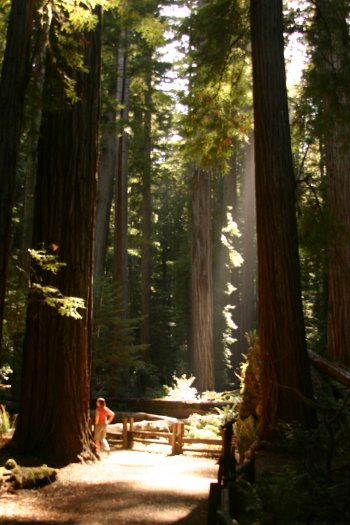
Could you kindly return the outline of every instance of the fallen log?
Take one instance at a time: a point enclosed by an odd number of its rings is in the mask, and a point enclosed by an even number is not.
[[[117,413],[126,411],[153,414],[167,415],[180,419],[186,419],[193,413],[205,414],[211,412],[217,412],[217,408],[223,408],[234,405],[234,399],[230,399],[223,401],[206,401],[198,400],[184,401],[165,399],[121,398],[108,398],[108,406]]]
[[[177,418],[167,416],[163,415],[159,415],[150,413],[142,412],[130,412],[118,411],[116,415],[116,419],[119,420],[120,418],[127,417],[133,417],[135,422],[136,421],[144,421],[142,420],[150,421],[156,421],[161,420],[167,422],[173,423],[177,422]]]
[[[308,352],[309,358],[314,367],[322,373],[335,380],[345,386],[350,387],[350,371],[342,367],[338,364],[329,361],[323,357],[309,350]]]

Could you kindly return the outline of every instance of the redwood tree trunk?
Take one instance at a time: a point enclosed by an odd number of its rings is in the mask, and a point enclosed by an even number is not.
[[[213,294],[212,271],[211,209],[211,194],[210,173],[195,168],[193,175],[192,202],[192,220],[191,224],[192,232],[192,297],[191,301],[192,317],[192,372],[196,379],[196,386],[199,391],[211,390],[215,389],[214,378],[213,347]]]
[[[312,389],[306,348],[301,296],[295,205],[295,184],[292,160],[285,76],[282,10],[282,0],[256,0],[251,3],[251,20],[254,96],[256,191],[256,200],[258,247],[259,310],[259,334],[262,358],[263,413],[262,418],[263,431],[274,426],[278,420],[297,421],[306,426],[314,423],[314,414],[303,398],[312,398]]]
[[[24,354],[21,405],[14,440],[22,454],[35,456],[54,466],[61,466],[82,458],[94,458],[93,442],[89,427],[89,393],[91,354],[92,273],[93,267],[93,234],[95,210],[97,150],[97,129],[99,108],[100,46],[99,29],[79,39],[85,53],[89,73],[75,73],[79,102],[65,108],[46,108],[43,117],[39,147],[34,224],[34,246],[56,246],[60,260],[67,264],[54,279],[50,275],[43,275],[43,284],[55,284],[64,295],[80,297],[86,300],[86,310],[82,310],[83,319],[77,320],[60,316],[57,311],[38,300],[31,301],[28,308]],[[46,70],[45,101],[58,100],[57,93],[51,89],[58,81],[52,83],[54,63],[50,63]]]
[[[15,188],[16,169],[23,113],[24,99],[30,72],[30,50],[35,0],[12,0],[7,33],[6,47],[2,67],[0,91],[0,220],[0,353],[1,347],[2,329],[7,268],[11,233],[11,219]]]
[[[349,25],[350,7],[348,2],[341,1],[334,10],[334,2],[327,0],[317,0],[315,14],[315,30],[316,46],[314,58],[318,72],[321,76],[322,82],[318,82],[320,100],[321,116],[323,123],[327,180],[327,204],[330,222],[328,249],[328,312],[327,327],[328,351],[332,359],[346,365],[350,364],[350,231],[350,156],[349,135],[350,127],[348,117],[350,103],[348,78],[343,72],[348,70],[350,38],[349,33]]]
[[[147,345],[144,355],[146,360],[150,360],[150,354],[149,347],[151,340],[151,261],[152,254],[151,251],[151,217],[152,213],[151,194],[151,104],[152,100],[151,95],[151,71],[145,73],[145,82],[147,86],[145,96],[144,127],[144,155],[142,177],[143,175],[142,186],[142,233],[141,256],[141,318],[140,344]]]
[[[117,285],[121,292],[124,316],[126,317],[128,312],[128,254],[127,250],[128,244],[127,240],[128,232],[128,145],[127,134],[124,129],[128,120],[129,104],[129,81],[127,72],[128,60],[128,53],[127,30],[122,32],[121,46],[119,50],[118,63],[118,80],[117,97],[118,103],[121,108],[119,115],[120,116],[121,126],[119,133],[117,153],[117,168],[116,172],[117,176],[116,193],[115,222],[115,237],[114,244],[115,248],[114,257],[114,277]]]
[[[98,175],[97,192],[96,226],[95,235],[94,279],[98,289],[105,270],[108,241],[109,226],[114,187],[116,164],[116,129],[115,120],[116,122],[115,97],[113,101],[105,111],[103,117],[103,127],[100,144],[101,143]]]

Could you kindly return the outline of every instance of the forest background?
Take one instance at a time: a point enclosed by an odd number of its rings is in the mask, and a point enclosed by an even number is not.
[[[0,2],[0,42],[3,61],[0,98],[1,106],[1,261],[2,375],[12,386],[10,396],[17,401],[22,394],[22,410],[17,439],[23,448],[42,449],[42,436],[55,432],[55,424],[45,419],[45,429],[32,425],[31,402],[43,413],[65,414],[64,400],[75,398],[66,426],[93,397],[157,396],[175,375],[194,375],[198,391],[233,389],[248,347],[246,335],[258,330],[261,341],[265,376],[278,378],[272,390],[267,383],[263,409],[268,420],[282,414],[293,420],[298,411],[296,398],[285,392],[289,388],[311,397],[306,347],[345,365],[349,365],[349,189],[347,132],[349,124],[348,82],[349,4],[343,0],[336,13],[328,0],[289,2],[284,7],[284,41],[277,41],[275,58],[268,36],[269,23],[280,29],[283,4],[273,1],[274,15],[244,1],[222,0],[195,3],[146,1],[28,1],[25,8],[17,0]],[[290,38],[304,42],[307,64],[300,85],[289,91],[289,111],[286,98],[286,79],[280,55]],[[178,47],[170,62],[166,46]],[[265,48],[271,52],[261,75]],[[313,415],[305,409],[304,418],[312,425]],[[57,450],[58,463],[66,461]]]

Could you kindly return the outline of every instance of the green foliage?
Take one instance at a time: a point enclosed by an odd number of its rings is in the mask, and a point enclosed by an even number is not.
[[[177,377],[174,373],[173,378],[173,385],[169,387],[164,385],[166,392],[166,399],[182,400],[189,401],[198,399],[198,392],[196,388],[192,386],[195,380],[194,376],[187,377],[186,373],[181,375],[183,376]]]
[[[187,30],[191,36],[191,43],[193,47],[193,58],[197,67],[201,68],[210,79],[216,81],[222,77],[224,71],[228,65],[236,62],[244,55],[246,46],[249,40],[249,25],[248,21],[249,15],[249,2],[242,0],[205,0],[200,3],[200,7],[197,12],[192,12],[190,18],[184,23],[189,25]]]
[[[0,367],[0,383],[1,385],[3,381],[7,381],[12,373],[13,371],[9,365],[7,364],[6,364]]]
[[[350,459],[350,448],[349,444],[350,420],[349,393],[340,390],[332,383],[324,381],[319,377],[316,382],[316,386],[319,426],[314,430],[306,431],[296,424],[282,424],[279,429],[278,439],[271,443],[265,443],[257,464],[259,469],[263,469],[266,473],[260,475],[254,484],[244,483],[243,488],[245,495],[245,500],[249,502],[245,513],[237,517],[240,523],[247,525],[271,525],[275,523],[282,523],[288,525],[327,525],[331,524],[346,525],[350,519],[350,508],[348,498],[350,487],[349,471]],[[262,463],[265,451],[267,455],[266,465]]]
[[[158,367],[151,363],[144,362],[138,365],[133,371],[130,384],[130,395],[139,397],[152,399],[157,398],[162,398],[164,395],[164,386],[161,385],[160,376]]]
[[[7,413],[6,408],[2,403],[0,406],[0,434],[5,433],[10,429],[10,418],[8,412]]]
[[[11,3],[10,0],[1,0],[0,5],[0,69],[1,67],[6,41],[6,34],[8,15]]]
[[[195,413],[190,416],[186,421],[185,431],[187,437],[196,438],[203,438],[205,439],[216,438],[220,436],[221,425],[223,424],[223,417],[218,414],[208,414],[202,415]]]
[[[215,165],[223,171],[228,170],[228,160],[231,156],[234,142],[237,137],[247,137],[250,131],[252,116],[249,110],[251,106],[251,84],[249,58],[246,51],[247,21],[247,5],[243,2],[219,0],[214,2],[204,1],[197,11],[193,10],[184,29],[189,33],[190,42],[188,70],[189,84],[189,92],[183,101],[189,107],[188,115],[184,117],[183,132],[186,142],[186,154],[189,162],[194,162],[206,169]]]
[[[86,41],[84,35],[96,29],[99,19],[97,12],[98,6],[109,9],[120,3],[118,1],[96,0],[56,0],[45,3],[41,10],[41,17],[45,13],[50,25],[50,38],[47,44],[50,63],[52,68],[46,101],[51,107],[77,103],[80,97],[76,91],[76,81],[75,77],[77,71],[86,72],[87,70],[84,60],[84,48]]]
[[[85,301],[81,298],[63,295],[55,286],[44,284],[42,284],[43,278],[34,272],[34,276],[42,282],[32,282],[30,286],[30,296],[31,300],[38,300],[51,307],[55,308],[58,313],[62,316],[70,317],[77,320],[82,319],[82,317],[78,310],[79,309],[85,309]],[[60,262],[55,254],[49,253],[44,248],[40,250],[36,250],[32,249],[28,250],[32,258],[32,261],[41,269],[55,275],[66,263]]]
[[[261,359],[259,341],[256,332],[252,332],[246,335],[249,345],[248,351],[246,356],[240,367],[240,375],[241,401],[235,426],[235,433],[237,437],[238,447],[240,453],[242,457],[256,441],[258,437],[258,423],[261,412],[261,385],[260,381],[261,373]]]
[[[237,223],[233,220],[232,207],[228,206],[226,212],[226,220],[221,230],[221,242],[225,249],[226,255],[225,260],[225,264],[227,271],[227,278],[230,278],[233,269],[242,266],[244,260],[236,248],[237,242],[237,238],[241,236]],[[225,285],[224,293],[226,301],[223,305],[222,314],[224,323],[223,328],[224,328],[222,336],[223,352],[225,359],[227,368],[231,369],[231,352],[232,346],[235,341],[234,333],[237,328],[233,313],[235,309],[235,305],[232,304],[232,294],[236,289],[231,282],[230,279]]]
[[[56,468],[49,467],[45,464],[37,467],[26,467],[18,465],[14,459],[10,458],[5,462],[5,469],[8,471],[6,477],[8,482],[12,484],[14,489],[37,489],[56,480],[58,471]]]
[[[66,263],[59,261],[57,256],[49,252],[45,249],[38,250],[30,249],[28,251],[32,259],[39,267],[52,273],[53,274],[57,274],[61,267],[66,266]]]
[[[260,380],[261,376],[261,358],[259,340],[256,332],[254,331],[246,335],[249,346],[245,360],[241,365],[240,375],[242,402],[240,409],[240,418],[244,419],[250,416],[258,417],[261,413],[261,384]]]
[[[105,0],[86,0],[82,1],[74,0],[55,0],[52,4],[56,17],[60,20],[60,31],[67,34],[74,34],[78,32],[93,30],[98,22],[98,19],[94,11],[97,5],[101,5],[105,4]]]
[[[138,327],[139,319],[128,319],[125,315],[121,294],[113,282],[105,281],[95,284],[94,292],[95,298],[93,338],[92,345],[93,349],[92,362],[92,388],[95,397],[102,395],[109,397],[132,395],[134,371],[143,366],[142,353],[144,346],[135,344],[135,332]]]
[[[60,315],[73,318],[77,320],[82,318],[82,316],[77,309],[86,309],[84,299],[76,297],[62,295],[58,289],[52,286],[44,286],[38,283],[33,283],[31,289],[31,299],[40,300],[45,304],[56,309],[56,310]]]
[[[222,426],[226,423],[236,418],[237,414],[240,397],[236,395],[229,395],[228,404],[222,408],[217,407],[214,413],[201,414],[195,413],[190,415],[186,420],[185,433],[187,437],[198,438],[216,438],[221,436]],[[226,396],[221,393],[215,393],[215,399],[217,400],[224,401]],[[208,396],[208,392],[203,395],[206,399]]]
[[[229,257],[229,264],[228,262],[229,269],[232,269],[241,266],[244,262],[242,257],[235,248],[234,243],[234,239],[241,236],[237,224],[233,219],[232,212],[232,208],[233,207],[229,206],[226,213],[226,223],[222,229],[221,240],[222,243],[227,249]]]
[[[256,418],[251,415],[243,419],[239,417],[234,426],[234,431],[237,438],[237,447],[241,456],[244,457],[244,455],[256,441],[258,436],[257,431],[257,425]]]

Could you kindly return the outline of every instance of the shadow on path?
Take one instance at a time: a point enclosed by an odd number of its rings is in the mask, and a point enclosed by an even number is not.
[[[88,465],[73,464],[61,470],[57,482],[38,491],[20,491],[15,494],[0,498],[0,524],[38,523],[42,525],[59,523],[65,524],[102,525],[107,524],[130,525],[165,525],[169,524],[202,525],[206,523],[208,497],[210,484],[217,477],[217,464],[215,459],[189,456],[168,456],[164,454],[122,450],[113,452],[96,464]]]

